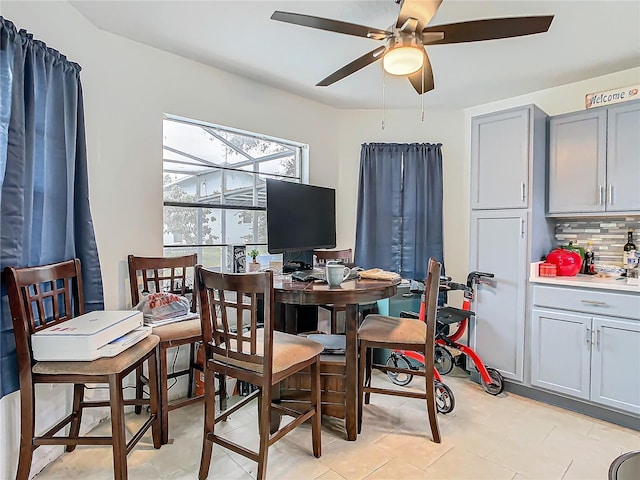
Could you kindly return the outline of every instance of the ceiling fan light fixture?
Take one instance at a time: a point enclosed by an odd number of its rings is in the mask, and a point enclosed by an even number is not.
[[[423,64],[424,54],[422,49],[415,46],[397,46],[387,51],[383,58],[383,67],[386,72],[393,75],[408,75],[417,71],[421,68]]]

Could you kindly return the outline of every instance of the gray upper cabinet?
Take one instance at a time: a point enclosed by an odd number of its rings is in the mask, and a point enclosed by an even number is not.
[[[551,118],[549,122],[548,213],[552,215],[613,212],[640,212],[640,135],[640,101],[632,103],[562,115]]]
[[[604,202],[606,179],[606,110],[592,110],[550,118],[549,123],[549,213],[601,212],[605,210]]]
[[[471,135],[471,208],[475,210],[480,209],[528,208],[529,172],[529,161],[531,153],[531,106],[527,106],[472,118]]]
[[[606,207],[607,211],[623,212],[632,211],[640,211],[640,102],[629,105],[623,105],[609,108],[607,113],[608,117],[607,124],[608,137],[607,148],[607,194]]]

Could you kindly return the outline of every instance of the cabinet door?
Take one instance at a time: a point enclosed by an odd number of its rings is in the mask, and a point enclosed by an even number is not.
[[[473,212],[471,220],[471,250],[470,269],[474,270],[495,273],[494,286],[479,285],[476,292],[473,308],[476,314],[475,319],[470,328],[470,342],[486,366],[496,368],[507,378],[523,381],[524,326],[525,314],[526,273],[528,264],[526,253],[526,240],[527,216],[525,212],[502,210],[503,211]]]
[[[640,415],[640,321],[628,321],[609,319],[595,316],[593,320],[594,340],[592,353],[591,400],[599,403],[631,412]]]
[[[599,212],[605,210],[606,165],[606,109],[554,117],[549,120],[549,140],[548,213]]]
[[[640,102],[608,108],[607,133],[607,211],[640,211]]]
[[[584,315],[560,313],[552,310],[538,309],[533,308],[532,313],[531,338],[531,384],[540,387],[584,399],[589,399],[591,343],[591,317]]]
[[[528,207],[529,169],[529,160],[531,144],[531,107],[526,107],[484,116],[472,118],[471,175],[471,209],[481,209],[524,208]]]

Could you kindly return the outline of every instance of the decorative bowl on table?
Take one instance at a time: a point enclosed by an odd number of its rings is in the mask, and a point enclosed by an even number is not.
[[[601,264],[594,264],[594,271],[602,276],[614,277],[618,277],[624,274],[625,270],[620,267],[615,265]]]

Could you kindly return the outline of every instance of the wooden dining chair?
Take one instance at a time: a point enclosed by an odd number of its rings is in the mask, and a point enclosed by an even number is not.
[[[352,249],[343,249],[341,250],[314,250],[313,253],[317,260],[317,265],[321,267],[326,266],[326,262],[334,260],[344,264],[348,264],[352,263]],[[330,324],[331,332],[329,333],[336,334],[337,332],[337,316],[338,312],[345,312],[345,306],[330,304],[320,306],[330,312]]]
[[[194,395],[195,372],[203,371],[203,367],[196,360],[196,343],[202,340],[200,318],[188,320],[153,327],[152,333],[159,337],[158,352],[159,366],[160,412],[162,431],[162,444],[168,443],[169,435],[168,413],[173,410],[202,400],[204,395]],[[129,255],[128,260],[132,304],[134,308],[140,301],[142,293],[170,292],[181,295],[191,294],[191,312],[197,312],[197,289],[195,285],[195,267],[197,263],[197,254],[176,257],[144,257]],[[187,368],[176,371],[169,372],[167,364],[167,353],[170,348],[189,345],[189,359]],[[169,402],[168,381],[188,374],[187,396]],[[227,395],[224,378],[220,375],[218,379],[221,410],[226,408]],[[139,368],[136,377],[136,387],[138,396],[142,394],[143,386],[148,380]],[[135,413],[141,413],[138,408]]]
[[[269,446],[307,420],[311,419],[313,455],[320,458],[321,450],[320,421],[321,417],[319,356],[323,349],[321,344],[302,337],[274,331],[274,296],[272,272],[237,274],[228,274],[216,272],[197,266],[197,272],[203,337],[206,352],[204,432],[199,475],[200,480],[207,478],[211,462],[213,442],[257,462],[257,479],[265,479]],[[215,425],[258,396],[259,448],[257,452],[222,437],[215,430]],[[296,373],[309,368],[311,377],[310,405],[301,413],[272,403],[272,387]],[[256,385],[258,389],[216,417],[214,407],[215,393],[214,376],[219,373]],[[272,415],[279,414],[295,417],[292,421],[271,434],[270,426]],[[250,320],[248,325],[243,325],[244,312],[249,312]],[[258,319],[263,319],[264,327],[259,329]]]
[[[358,339],[360,343],[359,376],[358,433],[362,429],[362,421],[363,403],[369,403],[371,393],[416,398],[426,400],[427,412],[434,443],[440,443],[441,439],[436,411],[434,380],[434,341],[441,264],[432,258],[429,261],[424,299],[426,316],[424,322],[418,320],[379,315],[368,315],[358,330]],[[425,393],[373,387],[371,386],[372,368],[404,374],[423,376],[425,380]],[[412,370],[373,364],[373,348],[411,350],[424,355],[425,361],[424,370]]]
[[[102,358],[92,361],[35,361],[32,355],[31,337],[34,333],[58,326],[70,319],[85,313],[80,261],[76,259],[48,265],[20,268],[6,267],[4,272],[15,337],[18,362],[20,389],[21,421],[20,447],[16,480],[25,480],[29,478],[33,451],[41,445],[66,445],[66,452],[72,452],[77,445],[113,445],[114,479],[127,480],[127,455],[148,429],[152,428],[153,443],[155,448],[160,448],[160,425],[158,413],[158,392],[156,376],[156,347],[160,339],[152,334],[113,358]],[[35,388],[36,384],[73,384],[73,401],[70,414],[40,436],[35,436]],[[79,437],[83,410],[90,407],[110,407],[112,437]],[[145,401],[140,395],[131,400],[123,400],[123,380],[133,370],[142,366],[144,361],[148,361],[150,399]],[[127,443],[124,407],[150,405],[150,416]],[[87,401],[83,398],[86,383],[103,383],[109,385],[109,401]],[[55,436],[68,424],[70,428],[67,436]]]

